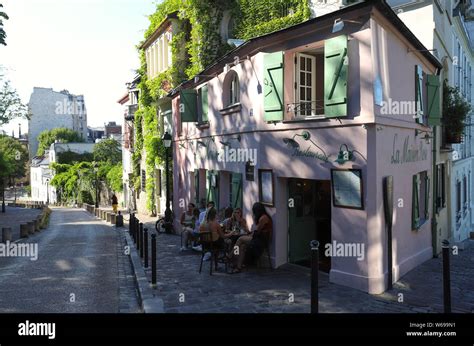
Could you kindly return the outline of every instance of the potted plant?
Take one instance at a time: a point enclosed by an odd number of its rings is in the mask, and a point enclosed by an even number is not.
[[[467,115],[471,110],[471,106],[464,98],[457,87],[452,87],[448,85],[445,79],[443,89],[443,126],[445,127],[446,139],[447,143],[462,143],[462,137],[465,125],[465,120]]]

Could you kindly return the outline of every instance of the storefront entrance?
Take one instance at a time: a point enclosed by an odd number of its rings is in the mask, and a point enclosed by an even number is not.
[[[330,267],[330,258],[324,255],[324,245],[331,242],[331,192],[330,181],[303,180],[301,179],[290,179],[288,183],[289,213],[288,262],[309,267],[310,263],[311,254],[309,245],[311,240],[317,239],[320,244],[320,269],[329,273]]]

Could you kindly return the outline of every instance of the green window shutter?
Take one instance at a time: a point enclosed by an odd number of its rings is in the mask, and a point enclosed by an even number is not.
[[[347,116],[347,78],[348,74],[347,37],[346,35],[341,35],[325,41],[324,86],[325,90],[324,91],[325,96],[324,100],[325,116],[328,117],[343,117]]]
[[[207,195],[207,202],[212,201],[215,203],[215,206],[218,211],[219,208],[219,193],[218,189],[219,185],[218,176],[218,172],[212,171],[207,171],[207,182],[208,186]],[[215,188],[212,185],[212,181],[215,176],[216,184]]]
[[[180,96],[180,104],[181,122],[198,122],[197,115],[197,91],[193,89],[188,90],[186,89],[181,91]]]
[[[412,202],[412,229],[414,230],[418,228],[419,223],[420,219],[419,210],[419,188],[418,190],[419,180],[418,175],[414,175],[413,178]]]
[[[430,179],[427,174],[425,177],[425,195],[424,216],[426,220],[429,218],[429,204],[430,186]]]
[[[242,208],[242,174],[232,173],[232,199],[231,204],[232,208]]]
[[[275,53],[269,53],[264,55],[264,86],[263,90],[264,94],[264,117],[265,121],[283,121],[285,108],[284,103],[284,60],[283,52],[277,52]]]
[[[208,122],[209,105],[208,94],[208,86],[207,84],[201,88],[201,110],[202,118],[201,120],[203,123]]]
[[[424,115],[423,92],[423,87],[422,89],[423,83],[423,71],[421,66],[416,64],[415,69],[415,90],[416,94],[415,96],[416,118],[416,122],[419,123],[424,123],[423,115]]]
[[[441,96],[440,98],[441,93],[439,77],[436,75],[428,75],[426,84],[427,88],[428,108],[427,112],[428,120],[429,125],[434,126],[441,126],[441,119],[442,115],[441,108]]]

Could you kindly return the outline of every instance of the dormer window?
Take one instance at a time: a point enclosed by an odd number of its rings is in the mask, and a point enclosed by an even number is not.
[[[227,93],[227,97],[225,94],[224,101],[224,106],[227,107],[240,103],[240,86],[238,74],[234,71],[230,71],[226,77],[226,80],[228,82],[224,84],[225,90],[224,92]]]

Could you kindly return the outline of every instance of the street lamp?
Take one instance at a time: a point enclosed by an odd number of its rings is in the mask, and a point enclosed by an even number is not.
[[[166,233],[171,233],[172,223],[172,212],[170,208],[170,185],[169,166],[169,162],[170,150],[172,142],[172,136],[166,131],[162,139],[164,145],[166,149],[165,158],[166,184],[166,200],[165,221],[165,225],[164,225]]]
[[[93,162],[92,166],[93,166],[94,171],[95,175],[95,208],[99,208],[98,197],[98,167],[97,162]]]
[[[49,187],[50,179],[47,178],[46,180],[47,190],[46,189],[47,195],[47,199],[46,204],[49,205]]]

